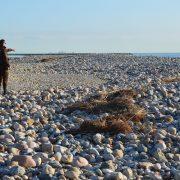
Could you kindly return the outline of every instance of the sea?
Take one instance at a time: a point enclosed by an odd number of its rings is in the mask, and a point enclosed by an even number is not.
[[[136,56],[150,56],[163,57],[176,58],[180,58],[180,53],[130,53]],[[7,56],[14,58],[21,58],[27,55],[28,54],[10,54]],[[35,54],[38,55],[46,55],[44,54]],[[48,54],[48,55],[52,55],[51,54]],[[53,55],[54,55],[56,54],[52,54]],[[61,55],[63,54],[58,54]],[[31,55],[33,55],[32,53]]]
[[[133,55],[138,56],[150,56],[163,57],[176,58],[180,58],[180,53],[133,53]]]

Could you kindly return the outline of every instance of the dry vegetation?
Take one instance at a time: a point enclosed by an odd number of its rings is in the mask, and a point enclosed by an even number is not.
[[[51,62],[56,60],[56,58],[54,57],[48,57],[40,59],[40,62]]]
[[[146,113],[144,109],[139,106],[135,103],[134,98],[136,97],[136,93],[132,90],[119,90],[121,91],[117,91],[106,94],[105,93],[99,94],[100,95],[90,97],[87,102],[81,102],[75,103],[75,104],[68,107],[67,108],[64,112],[65,114],[69,114],[77,110],[84,111],[87,113],[92,114],[96,114],[109,113],[109,116],[93,121],[85,121],[76,129],[70,129],[67,133],[77,134],[78,133],[87,133],[108,132],[114,134],[119,132],[126,133],[130,132],[133,130],[132,129],[128,122],[131,121],[136,121],[134,122],[140,121],[145,117]]]
[[[177,77],[169,77],[163,78],[160,80],[164,83],[168,83],[166,84],[170,83],[175,82],[180,82],[180,76],[175,76]]]

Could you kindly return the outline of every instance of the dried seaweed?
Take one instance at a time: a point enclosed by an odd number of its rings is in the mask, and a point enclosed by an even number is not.
[[[98,97],[95,100],[95,96],[89,98],[87,102],[79,102],[72,105],[68,107],[67,108],[64,112],[65,114],[69,114],[77,110],[81,111],[85,111],[87,113],[92,114],[96,114],[109,113],[110,115],[101,119],[96,120],[92,121],[86,121],[86,120],[76,129],[70,129],[67,133],[77,134],[78,133],[87,133],[108,132],[113,134],[119,132],[123,133],[127,133],[132,131],[132,129],[130,125],[129,126],[129,121],[133,121],[136,122],[140,121],[144,118],[146,114],[145,110],[135,103],[134,98],[136,97],[136,93],[132,90],[122,90],[118,91],[112,92],[105,94],[96,96]]]

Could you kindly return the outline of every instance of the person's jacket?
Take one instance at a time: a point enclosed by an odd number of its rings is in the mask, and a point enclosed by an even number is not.
[[[10,67],[8,57],[7,59],[7,55],[6,48],[2,48],[4,49],[0,49],[0,70],[6,70]]]

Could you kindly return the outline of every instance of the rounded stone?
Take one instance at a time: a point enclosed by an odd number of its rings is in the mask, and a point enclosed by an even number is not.
[[[89,163],[85,158],[78,156],[80,157],[75,157],[73,161],[73,166],[80,167],[85,167],[89,165]]]
[[[44,174],[53,175],[54,175],[55,171],[55,169],[50,166],[51,165],[45,164],[43,167],[42,173],[43,171]]]
[[[69,153],[70,154],[63,154],[62,156],[62,160],[61,158],[62,162],[69,164],[72,163],[73,159],[73,155]]]
[[[60,162],[62,158],[62,154],[60,152],[56,152],[54,156],[55,160],[59,162],[59,160]]]
[[[103,139],[105,138],[99,133],[95,134],[93,137],[93,141],[97,144],[101,144]]]
[[[10,168],[10,173],[12,176],[17,175],[23,176],[24,175],[26,171],[24,170],[26,169],[20,166],[12,166],[14,167]]]
[[[79,178],[80,172],[76,170],[77,171],[69,170],[65,172],[65,177],[66,177],[72,180],[78,180]]]
[[[168,127],[168,132],[173,135],[176,135],[177,133],[177,129],[175,127],[171,126]]]
[[[46,152],[51,153],[53,152],[53,145],[50,143],[43,143],[42,146],[42,152]]]
[[[118,157],[119,158],[123,158],[124,154],[122,150],[120,149],[115,149],[113,153],[116,158]]]
[[[33,160],[31,156],[23,155],[17,155],[13,157],[12,160],[13,161],[17,161],[20,166],[28,168],[33,167],[37,166],[36,165],[36,162]]]

